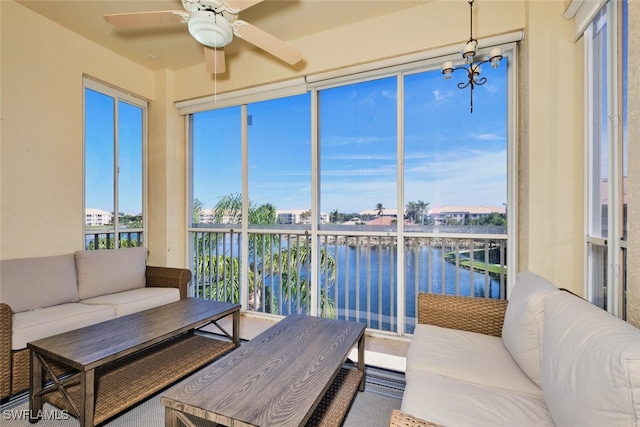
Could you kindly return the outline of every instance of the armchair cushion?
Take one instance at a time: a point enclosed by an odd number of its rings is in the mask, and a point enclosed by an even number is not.
[[[116,317],[116,310],[111,306],[89,305],[77,303],[69,303],[13,314],[12,350],[19,350],[25,348],[28,342],[65,332],[114,318]]]
[[[541,396],[543,391],[527,377],[508,352],[500,338],[483,334],[446,328],[430,325],[417,324],[407,355],[407,366],[405,375],[408,381],[418,371],[426,372],[466,382]]]
[[[79,298],[77,289],[76,274],[73,254],[67,254],[53,256],[4,260],[0,261],[0,290],[1,302],[9,305],[14,313],[26,311],[59,304],[77,302]]]
[[[525,373],[538,387],[542,387],[542,378],[541,365],[543,332],[544,302],[547,295],[554,292],[559,292],[555,286],[540,276],[530,272],[522,272],[517,275],[514,288],[510,297],[505,316],[502,332],[502,339],[507,350]]]
[[[530,427],[555,426],[544,404],[544,397],[540,395],[517,392],[459,380],[441,376],[435,373],[422,372],[412,377],[407,382],[400,410],[416,417],[446,426],[476,427],[480,426]]]
[[[145,287],[96,297],[80,301],[84,304],[95,305],[108,305],[114,307],[118,317],[149,309],[180,300],[180,291],[176,288]]]
[[[546,404],[557,425],[636,426],[640,417],[640,330],[628,323],[577,297],[565,292],[559,292],[548,297],[545,303],[544,314],[545,329],[542,353],[543,388]]]
[[[146,283],[145,273],[146,267],[147,249],[143,247],[109,250],[95,250],[77,251],[75,255],[78,283],[78,293],[81,300],[87,299],[103,295],[145,287]]]

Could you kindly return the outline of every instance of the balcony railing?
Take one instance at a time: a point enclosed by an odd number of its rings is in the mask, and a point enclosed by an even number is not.
[[[308,231],[274,232],[270,230],[250,230],[244,259],[242,233],[231,230],[221,231],[192,231],[193,251],[193,288],[195,297],[243,303],[246,310],[270,314],[313,313],[315,307],[318,315],[362,322],[372,329],[400,333],[412,333],[415,326],[418,292],[424,292],[504,299],[506,295],[506,235],[403,236],[402,252],[398,250],[398,238],[387,233],[361,232],[345,234],[333,231],[318,232],[315,242]],[[312,253],[317,246],[318,254]]]
[[[85,232],[85,249],[88,250],[111,249],[115,248],[116,239],[119,239],[119,243],[118,247],[122,248],[129,247],[138,247],[143,246],[143,229],[133,229],[119,230],[116,238],[116,231],[112,228],[110,229],[87,229]]]

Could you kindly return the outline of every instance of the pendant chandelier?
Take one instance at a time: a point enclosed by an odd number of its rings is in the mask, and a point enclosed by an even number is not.
[[[470,110],[473,114],[473,91],[475,86],[484,85],[487,81],[486,77],[480,77],[481,69],[481,65],[490,62],[492,68],[498,68],[500,61],[503,57],[501,49],[497,47],[491,49],[488,59],[484,56],[476,60],[476,55],[478,48],[478,42],[473,36],[473,6],[474,0],[469,0],[470,12],[470,37],[463,49],[461,54],[465,62],[464,66],[454,66],[452,61],[445,62],[442,66],[442,72],[446,80],[450,80],[453,72],[457,70],[464,70],[467,74],[468,81],[458,83],[458,89],[464,89],[470,86]]]

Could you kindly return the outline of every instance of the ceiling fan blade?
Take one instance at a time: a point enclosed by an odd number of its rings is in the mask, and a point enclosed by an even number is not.
[[[265,0],[225,0],[225,3],[231,8],[241,11],[264,1]]]
[[[131,13],[124,13],[104,15],[104,19],[109,23],[120,28],[130,28],[140,26],[156,25],[186,22],[189,15],[182,11],[172,10],[167,11],[158,11]]]
[[[302,57],[302,53],[300,51],[283,41],[245,21],[238,20],[234,22],[234,34],[252,44],[290,64],[293,65],[300,61]]]
[[[223,48],[217,48],[215,49],[204,45],[205,66],[207,71],[212,74],[217,74],[224,73],[226,69],[225,56]]]

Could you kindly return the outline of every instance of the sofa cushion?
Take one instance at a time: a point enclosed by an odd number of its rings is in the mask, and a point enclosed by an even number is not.
[[[417,324],[407,355],[406,377],[408,382],[412,381],[415,371],[427,372],[471,383],[541,396],[543,391],[525,375],[506,349],[502,341],[499,337],[423,324]]]
[[[83,304],[100,305],[109,305],[114,307],[118,317],[130,314],[152,308],[179,300],[180,298],[179,290],[175,288],[146,287],[96,297],[79,301]]]
[[[446,426],[471,427],[524,426],[555,426],[546,408],[543,396],[500,389],[441,376],[434,373],[415,371],[406,385],[401,407],[404,412],[422,419]]]
[[[147,249],[142,247],[108,250],[98,250],[76,251],[75,258],[78,280],[78,293],[81,300],[92,298],[98,296],[144,287],[146,283],[145,273],[146,267]]]
[[[636,426],[640,419],[640,330],[635,327],[580,298],[565,292],[560,292],[547,297],[544,309],[545,326],[542,365],[544,395],[549,411],[558,425],[607,426]]]
[[[10,306],[14,313],[71,302],[77,302],[79,298],[78,294],[74,258],[73,254],[5,260],[0,261],[0,301]]]
[[[544,300],[548,294],[559,291],[554,285],[535,273],[529,272],[522,272],[517,275],[514,287],[510,296],[505,316],[502,333],[502,339],[506,348],[525,374],[540,387],[542,386],[541,361],[543,338],[543,326]]]
[[[12,349],[17,350],[25,348],[28,342],[47,337],[111,319],[116,317],[116,312],[113,306],[88,305],[76,303],[69,303],[13,314]]]

